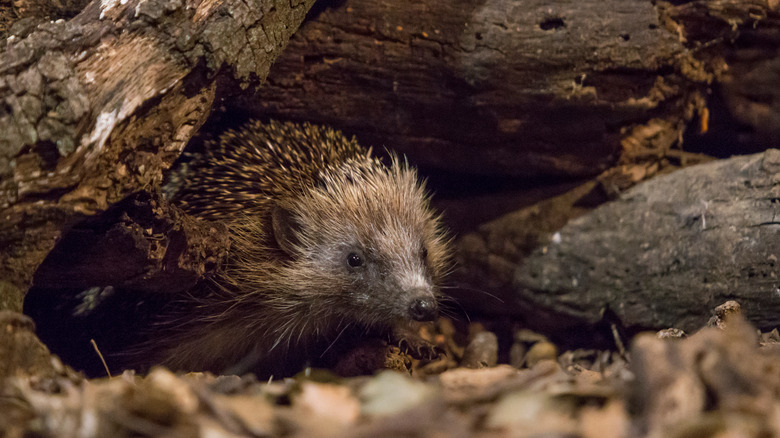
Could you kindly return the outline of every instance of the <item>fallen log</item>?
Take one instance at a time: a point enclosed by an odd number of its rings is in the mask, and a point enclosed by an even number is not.
[[[86,217],[102,211],[130,194],[159,185],[164,173],[209,115],[218,85],[228,90],[257,86],[267,76],[270,66],[303,19],[314,0],[283,2],[255,0],[94,0],[70,20],[47,21],[36,26],[10,26],[11,35],[0,43],[0,202],[0,278],[19,290],[17,302],[29,284],[36,268],[67,229]]]
[[[407,154],[414,163],[435,170],[469,175],[589,177],[615,166],[658,162],[668,157],[675,165],[687,159],[669,155],[670,148],[680,148],[683,137],[701,152],[723,155],[719,141],[728,139],[732,148],[737,145],[736,127],[740,128],[739,144],[752,143],[752,148],[776,144],[768,140],[779,124],[768,124],[778,114],[775,88],[778,39],[778,4],[739,0],[721,1],[654,2],[585,0],[579,2],[501,1],[444,3],[428,0],[411,3],[370,0],[348,0],[317,5],[322,12],[303,26],[274,67],[267,84],[256,95],[241,95],[233,105],[255,116],[298,119],[327,123],[359,136],[362,143],[391,148]],[[686,124],[694,118],[696,123],[686,136]],[[751,82],[742,81],[742,74],[750,74]],[[715,134],[697,138],[712,128]],[[639,171],[627,168],[621,175]]]
[[[741,303],[745,316],[759,327],[770,329],[780,325],[780,286],[778,258],[780,219],[780,150],[769,150],[764,153],[733,158],[687,168],[643,183],[628,191],[619,199],[604,205],[549,234],[547,240],[526,257],[520,250],[524,245],[521,212],[510,214],[485,226],[460,240],[464,280],[471,286],[487,290],[505,302],[494,307],[521,317],[529,326],[564,333],[575,325],[593,326],[607,317],[611,323],[630,331],[675,327],[688,331],[702,326],[710,316],[709,310],[719,303],[732,299]]]

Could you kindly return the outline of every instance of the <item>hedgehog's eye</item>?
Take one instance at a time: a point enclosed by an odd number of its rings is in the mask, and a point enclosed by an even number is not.
[[[353,252],[348,254],[347,258],[347,262],[350,267],[356,268],[362,266],[364,262],[362,258],[359,254]]]
[[[428,256],[428,250],[426,246],[423,246],[422,249],[421,255],[423,259],[423,260],[427,260]]]

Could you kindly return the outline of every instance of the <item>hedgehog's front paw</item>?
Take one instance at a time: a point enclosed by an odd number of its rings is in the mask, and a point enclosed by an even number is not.
[[[438,358],[444,354],[443,350],[424,339],[418,336],[414,337],[416,338],[408,337],[399,340],[399,348],[416,359],[428,361],[431,361]]]
[[[444,354],[443,350],[414,332],[409,326],[394,330],[393,337],[396,343],[401,350],[416,359],[431,361],[438,358]]]

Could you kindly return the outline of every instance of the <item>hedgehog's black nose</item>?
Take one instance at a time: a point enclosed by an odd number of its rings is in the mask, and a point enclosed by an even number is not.
[[[420,297],[413,299],[409,308],[409,313],[412,319],[418,321],[433,321],[437,314],[437,305],[433,297]]]

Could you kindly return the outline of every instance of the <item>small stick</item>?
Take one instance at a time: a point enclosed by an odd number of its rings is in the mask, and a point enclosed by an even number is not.
[[[90,341],[94,349],[98,355],[106,371],[109,378],[113,378],[110,372],[106,362],[97,345],[94,339],[90,339]]]
[[[618,349],[618,352],[623,359],[627,359],[626,349],[621,339],[619,332],[618,332],[616,324],[612,323],[611,325],[611,329],[613,336],[615,342]]]

